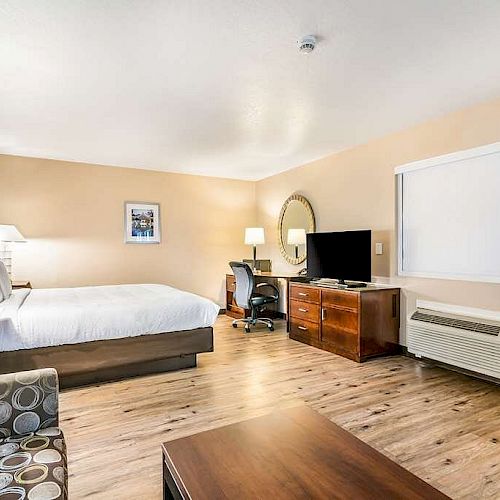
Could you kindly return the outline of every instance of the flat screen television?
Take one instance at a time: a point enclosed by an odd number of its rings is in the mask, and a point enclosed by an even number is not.
[[[341,284],[346,280],[366,282],[371,282],[371,230],[360,230],[358,231],[349,231],[307,234],[307,276],[313,278],[325,278],[338,279]]]

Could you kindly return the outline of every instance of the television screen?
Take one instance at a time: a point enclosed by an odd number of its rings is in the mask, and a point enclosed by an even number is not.
[[[360,231],[350,231],[307,234],[307,275],[312,278],[328,278],[332,279],[371,282],[371,230],[362,230]]]

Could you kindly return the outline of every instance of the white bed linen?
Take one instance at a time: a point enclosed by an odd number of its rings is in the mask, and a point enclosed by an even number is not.
[[[219,311],[219,306],[205,298],[164,285],[148,284],[126,285],[31,290],[25,289],[14,290],[12,296],[0,303],[0,351],[8,351],[41,347],[80,343],[98,340],[113,339],[213,326]]]

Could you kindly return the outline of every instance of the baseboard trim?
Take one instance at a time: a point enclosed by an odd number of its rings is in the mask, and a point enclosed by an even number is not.
[[[500,385],[500,379],[462,368],[439,361],[424,357],[417,357],[413,354],[408,351],[406,346],[402,346],[402,354],[408,357],[416,360],[421,361],[428,365],[433,366],[451,371],[490,383],[496,385]]]

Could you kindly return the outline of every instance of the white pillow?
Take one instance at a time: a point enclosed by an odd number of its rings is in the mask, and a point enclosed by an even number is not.
[[[6,268],[3,262],[0,260],[0,302],[5,299],[9,298],[12,293],[12,285]]]

